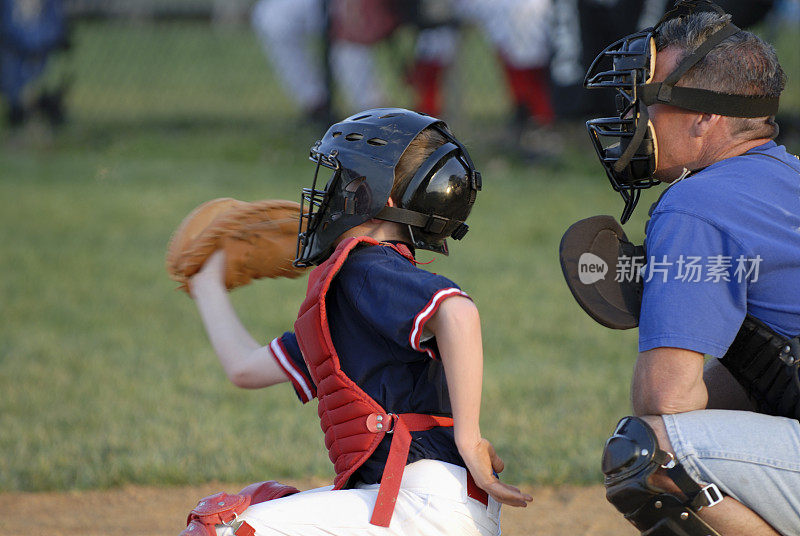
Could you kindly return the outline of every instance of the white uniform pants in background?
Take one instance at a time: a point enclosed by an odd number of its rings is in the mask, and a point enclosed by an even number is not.
[[[277,75],[292,98],[305,109],[311,109],[321,104],[327,98],[322,61],[319,53],[313,51],[323,32],[322,0],[261,0],[255,4],[252,14],[252,25],[265,53],[272,62]],[[331,58],[332,74],[341,88],[352,110],[360,110],[377,107],[385,103],[385,92],[379,79],[371,45],[338,41],[331,44]]]

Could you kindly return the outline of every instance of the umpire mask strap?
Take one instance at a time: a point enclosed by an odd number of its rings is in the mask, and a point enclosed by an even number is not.
[[[753,118],[771,116],[777,113],[779,102],[779,97],[738,95],[723,93],[705,89],[676,86],[681,77],[700,61],[715,47],[741,30],[736,25],[729,23],[712,34],[696,49],[684,58],[672,73],[659,83],[646,83],[639,87],[641,101],[647,106],[657,103],[669,104],[678,107],[698,112],[716,114],[725,116]]]

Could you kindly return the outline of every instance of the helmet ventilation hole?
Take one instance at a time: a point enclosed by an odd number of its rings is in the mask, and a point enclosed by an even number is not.
[[[347,135],[346,134],[345,139],[349,141],[358,141],[362,139],[363,138],[363,134],[359,133],[351,133]]]
[[[367,139],[367,143],[374,146],[384,146],[388,143],[386,140],[379,138],[372,138],[368,140]]]
[[[371,116],[371,114],[365,114],[367,115],[362,115],[351,119],[352,121],[356,121],[367,118]]]
[[[336,131],[331,134],[334,138],[338,137],[342,135],[342,132],[340,131]]]

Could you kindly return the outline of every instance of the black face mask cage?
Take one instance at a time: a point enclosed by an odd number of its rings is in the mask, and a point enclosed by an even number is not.
[[[317,233],[323,220],[323,215],[327,212],[331,202],[331,194],[335,189],[342,177],[342,167],[336,158],[337,154],[335,150],[326,155],[318,150],[319,143],[311,149],[309,159],[317,163],[311,188],[302,188],[300,217],[298,233],[298,239],[294,265],[301,267],[312,266],[311,262],[304,261],[307,252],[313,249]],[[333,170],[333,174],[325,185],[325,189],[321,190],[316,188],[321,166]]]
[[[653,51],[653,28],[649,28],[620,39],[607,47],[594,59],[587,72],[584,82],[584,88],[609,88],[617,90],[622,98],[631,103],[635,101],[637,86],[649,82],[652,75],[654,58]]]
[[[587,121],[586,125],[594,148],[611,184],[612,188],[620,194],[625,204],[621,220],[622,224],[628,220],[638,202],[641,190],[657,185],[659,181],[651,176],[657,160],[654,131],[649,123],[646,107],[640,101],[634,110],[632,103],[622,109],[620,117],[609,117]]]
[[[656,163],[655,138],[646,108],[639,97],[639,88],[652,79],[654,64],[654,50],[653,29],[649,28],[621,39],[613,43],[597,56],[588,70],[584,83],[586,88],[610,88],[616,90],[615,100],[617,116],[590,120],[585,123],[592,143],[613,189],[621,195],[625,204],[621,219],[622,224],[629,219],[640,197],[640,191],[658,184],[658,180],[652,178]]]

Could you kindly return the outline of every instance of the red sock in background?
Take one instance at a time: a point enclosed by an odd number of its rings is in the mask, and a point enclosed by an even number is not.
[[[541,125],[551,125],[555,118],[550,99],[547,70],[543,67],[529,68],[520,68],[512,66],[502,56],[500,57],[515,106],[524,106],[532,117]]]
[[[442,80],[445,66],[438,62],[433,61],[417,60],[411,70],[408,76],[408,81],[414,89],[416,98],[416,110],[434,117],[438,117],[441,112],[442,105],[441,90]]]

